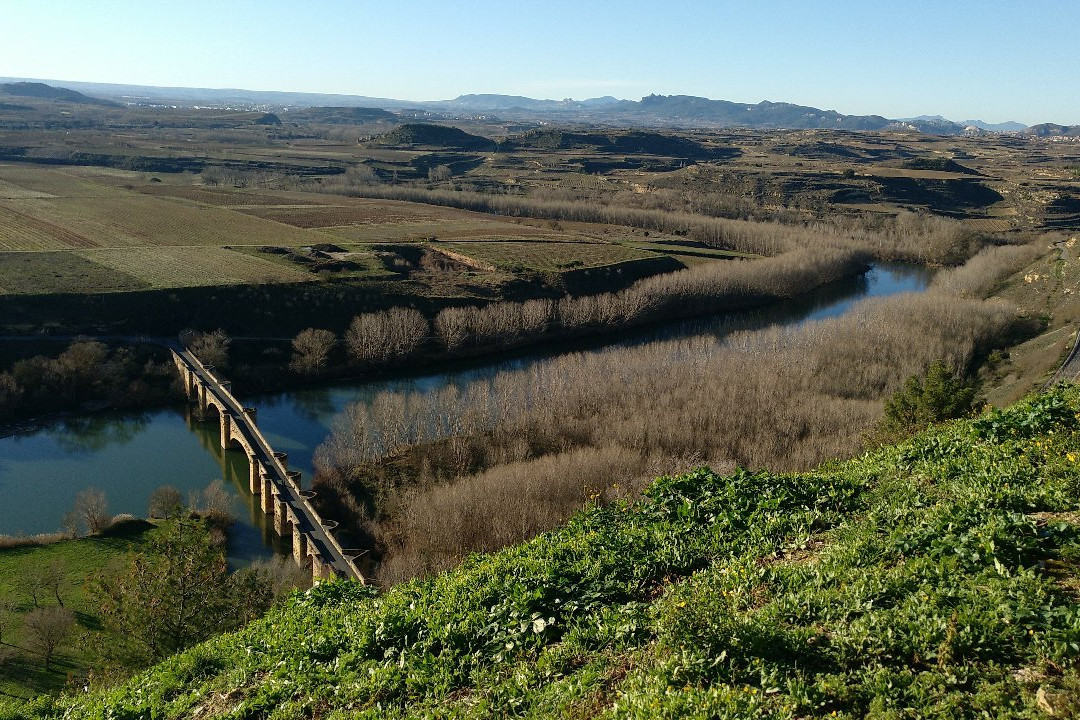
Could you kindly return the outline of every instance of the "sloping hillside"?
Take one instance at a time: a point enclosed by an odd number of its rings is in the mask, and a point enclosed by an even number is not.
[[[244,630],[188,651],[117,688],[0,709],[0,718],[87,717],[639,717],[1065,717],[1080,710],[1080,512],[1080,392],[1060,388],[1003,410],[936,428],[900,446],[800,474],[694,472],[688,476],[659,478],[641,502],[586,509],[565,527],[495,555],[473,557],[449,574],[396,587],[378,598],[364,587],[343,583],[324,584]]]
[[[123,107],[118,103],[111,101],[88,96],[80,92],[60,87],[55,87],[41,82],[17,82],[13,83],[0,83],[0,94],[22,97],[28,97],[89,105],[98,105],[110,107]]]

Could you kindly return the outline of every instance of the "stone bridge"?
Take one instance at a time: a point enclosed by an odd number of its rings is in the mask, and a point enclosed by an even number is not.
[[[249,465],[249,490],[259,501],[260,510],[269,518],[276,533],[284,538],[291,535],[294,560],[302,567],[311,567],[314,582],[337,577],[365,582],[355,563],[356,555],[344,549],[331,533],[337,523],[321,519],[310,501],[314,492],[301,490],[300,472],[288,470],[286,453],[275,452],[256,425],[256,410],[241,405],[231,393],[231,384],[215,377],[212,366],[205,366],[187,349],[172,349],[172,357],[181,377],[187,398],[196,403],[204,415],[212,409],[218,416],[220,427],[220,443],[223,450],[240,449],[246,454]]]

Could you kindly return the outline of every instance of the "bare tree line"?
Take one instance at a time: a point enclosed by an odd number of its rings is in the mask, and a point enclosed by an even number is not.
[[[345,335],[345,343],[352,361],[364,367],[381,367],[413,358],[425,351],[455,353],[473,349],[503,346],[550,335],[574,335],[599,328],[610,329],[724,310],[802,294],[821,285],[855,274],[867,265],[867,255],[856,251],[797,249],[775,257],[701,264],[682,271],[646,278],[621,291],[584,296],[489,303],[482,306],[449,307],[439,312],[431,323],[418,309],[398,307],[356,316]],[[292,370],[305,374],[315,374],[324,366],[335,339],[330,331],[310,328],[301,332],[293,341]]]
[[[472,549],[488,549],[525,538],[564,519],[590,494],[610,495],[612,485],[633,486],[646,467],[655,474],[657,459],[697,457],[712,464],[797,469],[859,451],[866,433],[881,416],[882,398],[938,359],[959,373],[965,371],[976,356],[1004,342],[1021,324],[1014,309],[1002,303],[957,297],[991,285],[1028,259],[1026,250],[988,250],[973,259],[972,266],[942,273],[929,293],[867,300],[842,317],[791,327],[752,331],[734,330],[723,337],[705,336],[588,353],[572,353],[462,387],[449,386],[434,393],[381,393],[370,403],[350,406],[316,456],[319,484],[333,493],[349,495],[355,506],[374,496],[379,516],[364,527],[380,541],[386,554],[385,582],[446,567]],[[612,470],[607,480],[595,469],[607,462]]]

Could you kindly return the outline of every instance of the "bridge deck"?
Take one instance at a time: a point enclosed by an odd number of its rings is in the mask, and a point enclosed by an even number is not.
[[[362,576],[336,540],[323,525],[309,502],[289,481],[287,471],[251,418],[227,388],[186,349],[175,351],[177,355],[219,403],[228,409],[234,429],[242,434],[255,458],[265,470],[274,486],[280,500],[289,507],[297,529],[308,537],[308,542],[324,564],[332,568],[339,577],[363,581]]]

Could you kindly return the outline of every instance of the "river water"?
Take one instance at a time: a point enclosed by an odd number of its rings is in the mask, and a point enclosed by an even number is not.
[[[230,563],[237,566],[274,553],[288,553],[288,546],[273,534],[247,491],[247,466],[243,453],[219,449],[217,423],[196,423],[180,399],[175,406],[146,411],[97,413],[68,418],[23,434],[0,439],[0,535],[36,534],[56,531],[79,491],[93,487],[105,492],[110,512],[146,516],[149,495],[160,485],[171,485],[187,496],[220,479],[234,498],[238,521],[229,536]],[[732,317],[719,316],[639,329],[614,336],[486,362],[479,361],[408,378],[344,382],[240,399],[258,409],[258,424],[275,450],[288,452],[290,468],[302,471],[305,483],[310,482],[313,450],[326,438],[335,417],[351,402],[369,400],[382,390],[435,390],[452,383],[463,384],[573,350],[583,351],[613,345],[633,345],[730,329]],[[789,303],[739,315],[740,324],[756,327],[778,324],[795,324],[842,314],[861,298],[925,290],[932,273],[916,266],[879,265],[864,276],[829,286]]]

